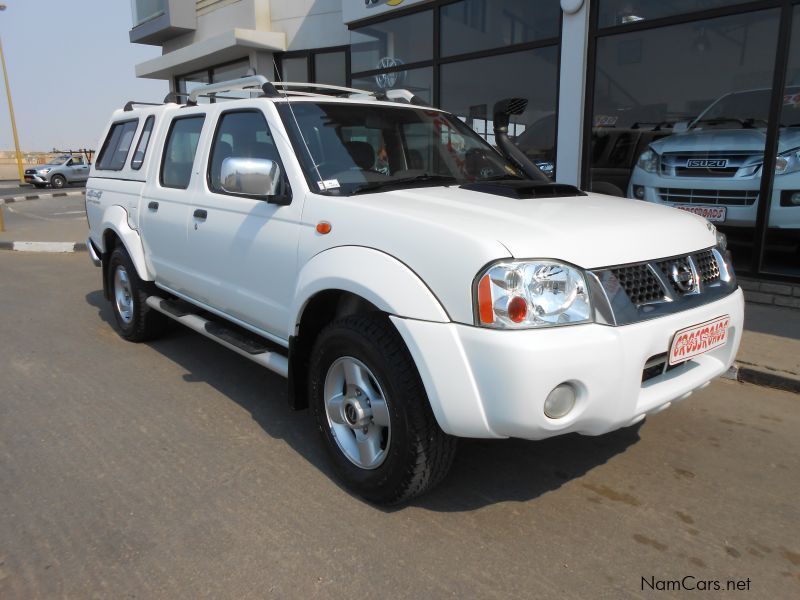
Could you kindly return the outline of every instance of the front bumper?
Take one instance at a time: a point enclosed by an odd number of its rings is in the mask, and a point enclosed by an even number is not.
[[[748,205],[742,205],[697,201],[692,203],[668,202],[663,199],[660,190],[667,189],[679,192],[689,190],[731,192],[749,192],[757,196],[760,191],[761,181],[759,177],[741,178],[711,178],[667,177],[657,173],[648,173],[636,166],[633,171],[627,192],[628,198],[635,198],[634,186],[644,187],[644,196],[642,200],[673,207],[679,204],[694,206],[726,206],[726,215],[725,222],[717,224],[729,227],[754,228],[756,220],[758,200]],[[800,173],[776,176],[770,198],[769,229],[779,229],[796,230],[800,229],[800,206],[781,206],[781,197],[784,192],[800,191]]]
[[[29,174],[25,173],[24,178],[25,182],[30,183],[43,184],[47,184],[48,182],[47,176],[43,175],[35,174]]]
[[[727,370],[734,361],[741,340],[745,302],[739,289],[722,299],[693,309],[651,320],[620,327],[591,324],[537,330],[501,331],[450,323],[432,323],[392,317],[393,322],[404,339],[416,363],[438,423],[446,433],[462,437],[542,439],[572,432],[596,436],[632,424],[687,396]],[[681,329],[711,320],[722,315],[730,315],[729,339],[725,345],[693,359],[683,366],[642,383],[642,374],[648,359],[668,351],[673,335]],[[577,404],[567,416],[556,420],[546,417],[543,408],[545,399],[552,389],[564,382],[570,382],[578,391]]]

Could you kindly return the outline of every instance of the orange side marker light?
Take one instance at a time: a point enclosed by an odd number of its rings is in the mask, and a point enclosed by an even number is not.
[[[332,226],[329,222],[321,221],[316,225],[316,229],[317,233],[324,235],[328,234],[332,231]]]

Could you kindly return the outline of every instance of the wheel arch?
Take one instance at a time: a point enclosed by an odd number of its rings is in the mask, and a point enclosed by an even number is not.
[[[108,264],[110,255],[117,246],[122,246],[130,257],[139,277],[143,281],[154,281],[148,270],[144,256],[144,251],[139,233],[130,228],[127,222],[127,213],[121,206],[111,206],[104,212],[102,224],[99,229],[102,233],[99,240],[92,240],[99,245],[102,263],[104,294],[109,299]]]
[[[337,247],[314,256],[301,271],[296,289],[295,299],[291,312],[289,339],[289,401],[294,410],[308,407],[307,385],[308,363],[314,342],[322,329],[335,319],[354,314],[374,312],[402,317],[442,322],[450,320],[442,305],[417,274],[400,261],[380,251],[361,247]]]

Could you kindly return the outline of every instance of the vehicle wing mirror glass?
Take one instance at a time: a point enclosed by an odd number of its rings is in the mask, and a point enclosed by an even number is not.
[[[224,192],[231,194],[269,199],[279,195],[281,180],[280,166],[274,161],[267,159],[231,157],[222,160],[220,184]]]
[[[672,133],[681,133],[685,132],[689,130],[689,121],[680,121],[675,123],[672,129]]]

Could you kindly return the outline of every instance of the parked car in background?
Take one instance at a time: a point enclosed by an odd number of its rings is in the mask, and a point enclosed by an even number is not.
[[[742,230],[754,228],[760,189],[768,122],[771,90],[766,88],[729,93],[718,99],[692,122],[676,124],[671,136],[652,142],[639,157],[630,180],[627,196],[690,211],[730,230]],[[779,145],[770,209],[769,228],[781,231],[786,237],[797,239],[800,232],[800,86],[787,87],[781,114]]]
[[[49,185],[55,188],[62,188],[70,183],[83,183],[89,179],[89,162],[84,156],[75,154],[65,154],[53,159],[46,164],[26,169],[24,175],[25,182],[30,183],[39,188]]]

